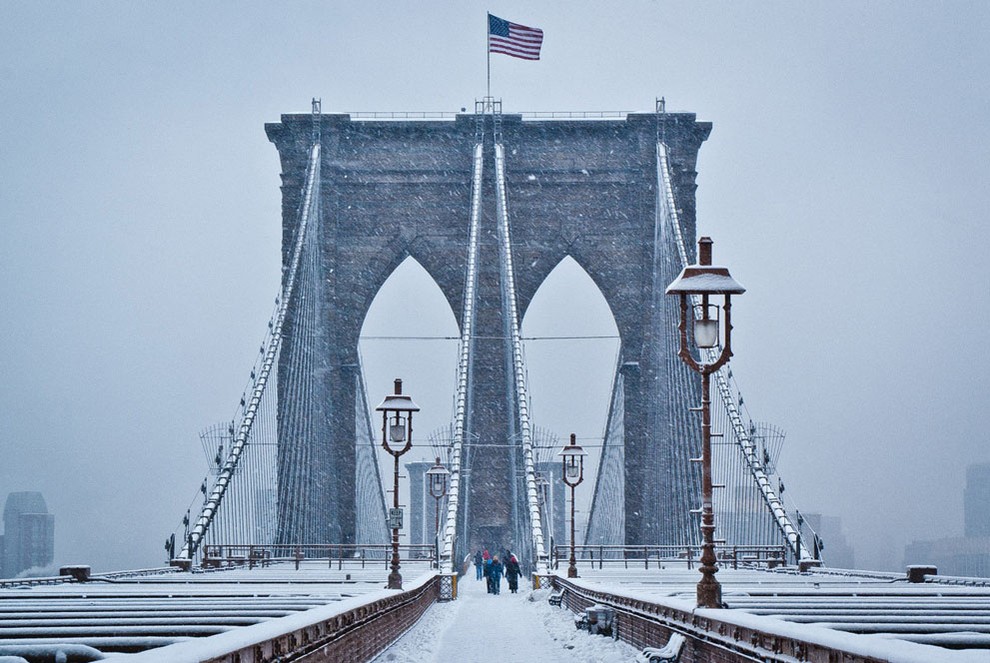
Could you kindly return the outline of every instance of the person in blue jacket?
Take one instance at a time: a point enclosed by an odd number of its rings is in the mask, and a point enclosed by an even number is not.
[[[474,564],[476,571],[476,580],[481,580],[483,576],[483,567],[484,561],[482,552],[480,549],[475,553],[474,560]]]
[[[483,574],[486,580],[487,590],[488,593],[494,593],[493,588],[493,582],[491,572],[492,565],[493,561],[491,557],[485,557],[483,565]]]
[[[492,560],[489,570],[489,577],[492,588],[492,593],[496,595],[500,594],[500,583],[504,568],[498,557],[496,555]]]

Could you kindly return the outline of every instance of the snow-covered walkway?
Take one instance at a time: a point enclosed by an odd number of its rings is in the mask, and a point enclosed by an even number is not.
[[[565,608],[552,607],[547,603],[548,590],[532,591],[528,583],[521,582],[518,594],[509,593],[504,578],[500,595],[487,595],[484,581],[476,581],[472,573],[459,579],[457,601],[433,605],[418,623],[392,646],[375,659],[375,663],[521,663],[628,663],[637,653],[630,645],[602,636],[593,636],[575,628],[572,614]]]

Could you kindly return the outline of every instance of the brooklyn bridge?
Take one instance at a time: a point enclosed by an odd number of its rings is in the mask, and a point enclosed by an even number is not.
[[[430,115],[325,113],[316,99],[310,113],[287,115],[265,128],[280,157],[282,184],[282,283],[237,419],[204,437],[213,461],[197,504],[165,538],[169,564],[159,569],[93,575],[86,567],[66,567],[57,578],[0,582],[0,653],[25,660],[214,660],[219,661],[372,660],[412,627],[433,604],[465,599],[466,571],[478,550],[518,555],[526,590],[578,615],[577,625],[594,638],[606,633],[635,647],[644,661],[773,661],[984,660],[990,643],[990,594],[984,581],[944,578],[934,568],[913,568],[905,575],[831,569],[817,533],[783,505],[776,461],[782,434],[748,418],[731,367],[731,298],[745,291],[717,261],[717,245],[697,234],[695,200],[696,163],[712,125],[657,101],[654,113],[503,114],[501,100],[485,97],[469,112]],[[521,319],[550,272],[567,258],[577,263],[598,287],[615,319],[619,340],[602,443],[586,450],[565,431],[549,431],[532,414]],[[359,346],[362,324],[383,283],[411,257],[440,287],[458,326],[456,378],[449,423],[439,431],[418,430],[416,396],[395,385],[366,385]],[[432,462],[403,463],[413,440],[431,445]],[[575,528],[574,489],[591,496],[585,525]]]

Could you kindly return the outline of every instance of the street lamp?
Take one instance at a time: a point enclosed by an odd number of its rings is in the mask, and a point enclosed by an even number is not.
[[[439,508],[440,500],[446,495],[449,472],[440,462],[440,458],[436,457],[436,464],[426,472],[428,478],[429,494],[434,497],[436,509],[435,514],[435,542],[437,549],[437,564],[439,564]]]
[[[575,487],[583,481],[583,470],[584,456],[588,455],[576,442],[576,436],[573,432],[570,436],[570,443],[561,450],[558,455],[562,457],[563,465],[563,482],[570,487],[571,497],[570,520],[570,557],[567,578],[578,578],[576,566],[575,547]]]
[[[732,294],[742,294],[746,290],[731,277],[727,268],[711,265],[712,239],[703,236],[698,243],[698,264],[685,267],[675,281],[668,286],[666,292],[680,297],[680,358],[692,369],[702,375],[702,531],[703,543],[700,570],[702,577],[697,586],[697,607],[721,608],[721,587],[714,575],[718,571],[713,539],[714,529],[711,442],[710,375],[727,363],[732,355],[730,342],[731,336],[730,300]],[[720,325],[718,304],[711,302],[711,298],[718,295],[723,297],[724,322]],[[688,338],[689,318],[692,329],[693,345],[697,348],[699,360],[695,359]],[[705,361],[714,357],[714,352],[709,357],[706,351],[718,349],[720,336],[722,336],[721,351],[712,362]],[[689,304],[693,314],[689,316]]]
[[[393,507],[389,514],[389,525],[392,530],[392,548],[391,571],[389,575],[387,589],[402,589],[402,579],[399,569],[400,565],[398,548],[399,530],[402,525],[402,512],[399,506],[399,457],[412,447],[412,413],[420,410],[408,395],[402,395],[402,379],[394,379],[394,394],[387,396],[375,410],[383,413],[382,444],[383,448],[394,457]]]

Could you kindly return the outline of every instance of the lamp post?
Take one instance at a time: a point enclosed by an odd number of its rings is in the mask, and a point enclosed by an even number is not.
[[[575,489],[583,480],[583,464],[586,453],[576,442],[576,436],[573,432],[570,436],[570,444],[564,447],[558,455],[562,456],[563,468],[563,473],[562,477],[565,484],[570,487],[571,498],[570,517],[570,556],[567,577],[572,578],[578,577],[576,566],[575,545]]]
[[[730,360],[731,355],[731,330],[730,305],[731,295],[745,292],[744,288],[731,277],[727,268],[711,265],[712,239],[703,236],[698,243],[698,264],[685,267],[675,281],[668,286],[666,293],[680,296],[680,357],[690,368],[702,375],[702,520],[701,529],[703,540],[700,570],[702,577],[697,586],[697,607],[721,608],[721,586],[714,577],[718,569],[714,546],[714,529],[711,442],[710,376]],[[718,303],[712,303],[712,297],[723,296],[724,319],[720,324]],[[712,362],[707,361],[707,351],[717,349],[722,336],[721,351]],[[692,331],[693,346],[697,349],[699,359],[695,359],[688,336],[689,320]],[[689,305],[692,312],[689,319]]]
[[[435,498],[435,526],[434,535],[437,552],[436,559],[439,566],[439,508],[440,500],[446,495],[449,472],[440,462],[440,458],[436,457],[436,464],[426,472],[428,478],[429,494]]]
[[[402,525],[402,512],[399,506],[399,457],[412,447],[412,413],[420,410],[412,400],[410,396],[402,394],[402,379],[394,379],[394,394],[387,395],[376,411],[382,412],[383,422],[382,435],[382,446],[394,459],[393,507],[389,515],[389,524],[392,530],[392,547],[391,570],[389,575],[387,589],[402,589],[402,578],[399,571],[400,565],[398,548],[399,530]]]

